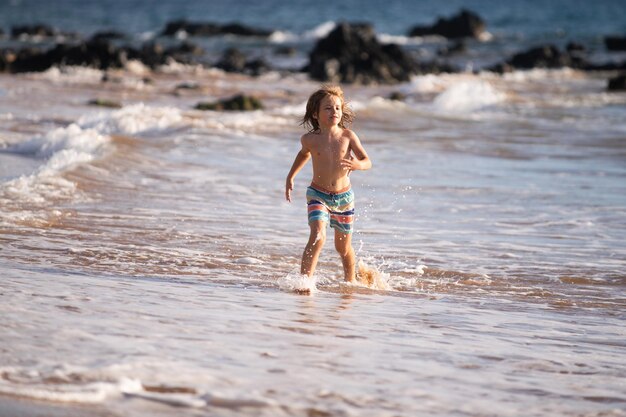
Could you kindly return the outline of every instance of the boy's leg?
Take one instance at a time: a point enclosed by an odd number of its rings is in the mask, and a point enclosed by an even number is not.
[[[335,230],[335,247],[341,258],[344,271],[344,277],[345,281],[352,282],[356,281],[355,260],[355,254],[351,242],[352,233],[345,234],[336,229]]]
[[[310,277],[314,272],[322,249],[326,238],[326,222],[319,220],[309,222],[310,228],[310,236],[302,256],[301,269],[301,274],[304,274]]]

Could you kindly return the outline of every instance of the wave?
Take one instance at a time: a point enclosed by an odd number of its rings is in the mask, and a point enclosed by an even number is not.
[[[216,407],[236,409],[240,407],[260,408],[276,405],[272,400],[252,395],[240,396],[236,395],[228,396],[201,390],[195,387],[166,384],[144,383],[138,377],[125,375],[129,373],[141,374],[148,368],[155,367],[150,363],[130,365],[115,365],[99,369],[91,369],[63,364],[51,368],[43,367],[36,369],[21,367],[0,367],[0,394],[9,396],[64,403],[91,404],[103,403],[110,398],[122,396],[139,398],[173,406],[192,408]]]
[[[313,41],[326,37],[337,25],[335,21],[327,21],[319,25],[312,29],[299,34],[288,31],[276,31],[271,34],[269,38],[269,41],[276,44],[291,43]]]
[[[102,112],[81,118],[76,122],[21,142],[1,145],[0,151],[8,156],[17,155],[34,160],[32,172],[16,172],[17,176],[5,173],[6,182],[0,184],[0,201],[6,209],[2,219],[6,221],[25,221],[46,219],[50,216],[45,209],[43,213],[36,214],[37,205],[41,209],[56,201],[63,200],[80,200],[85,197],[78,189],[76,183],[65,178],[63,174],[80,166],[91,163],[109,154],[115,148],[110,135],[127,135],[150,134],[163,131],[169,128],[180,124],[182,117],[178,109],[163,107],[150,107],[143,104],[136,104],[111,112]]]
[[[448,111],[470,112],[478,110],[498,104],[506,100],[506,95],[498,90],[489,83],[482,80],[470,81],[454,84],[436,97],[433,103],[435,108],[439,110]]]

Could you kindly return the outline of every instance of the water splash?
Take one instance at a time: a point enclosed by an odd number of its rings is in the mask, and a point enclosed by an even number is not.
[[[287,275],[278,279],[278,285],[281,290],[286,291],[294,292],[302,294],[307,294],[311,295],[318,291],[316,285],[317,280],[316,276],[310,277],[306,275],[294,272],[292,272]]]

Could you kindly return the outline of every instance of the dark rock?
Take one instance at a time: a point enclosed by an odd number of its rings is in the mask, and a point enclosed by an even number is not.
[[[122,67],[126,61],[125,51],[115,47],[105,41],[91,41],[76,45],[58,44],[54,47],[46,51],[36,48],[25,48],[16,53],[6,69],[11,72],[17,73],[22,72],[35,72],[44,71],[55,65],[82,66],[88,66],[101,69]]]
[[[406,99],[406,95],[403,93],[399,92],[395,91],[397,92],[392,92],[388,97],[389,100],[396,101],[405,101]]]
[[[269,66],[264,59],[259,58],[246,62],[245,72],[251,75],[258,76],[271,70]]]
[[[268,70],[268,65],[261,59],[259,59],[248,61],[245,55],[239,50],[235,48],[229,48],[224,53],[221,59],[215,66],[227,72],[245,73],[253,75],[260,75]]]
[[[178,45],[170,47],[160,52],[160,55],[156,61],[158,66],[166,63],[170,58],[181,63],[190,64],[194,62],[194,58],[203,55],[205,51],[197,45],[187,41],[185,41]]]
[[[608,92],[609,91],[626,91],[626,74],[621,74],[617,76],[609,79],[607,87]]]
[[[168,62],[164,47],[160,44],[155,42],[149,42],[144,44],[139,49],[129,48],[123,50],[128,60],[137,60],[141,62],[145,65],[153,69]]]
[[[510,71],[514,69],[548,68],[551,69],[567,67],[582,69],[587,69],[590,65],[580,53],[570,53],[559,50],[555,45],[543,45],[541,46],[532,48],[524,52],[516,54],[504,63],[498,64],[488,69],[488,70],[501,73]]]
[[[230,48],[225,51],[220,60],[216,65],[216,67],[228,72],[243,72],[245,68],[246,64],[246,56],[239,50],[235,48]]]
[[[289,56],[295,56],[297,53],[297,49],[294,47],[286,46],[282,46],[284,47],[278,47],[275,51],[276,55]]]
[[[212,23],[203,23],[189,22],[185,20],[177,20],[168,23],[162,33],[162,35],[169,36],[175,36],[179,31],[183,31],[192,36],[211,36],[231,34],[241,36],[246,36],[267,37],[273,32],[265,30],[254,28],[235,23],[223,25]]]
[[[199,46],[191,42],[185,41],[178,45],[169,48],[164,52],[168,55],[181,54],[200,55],[204,54],[204,50]]]
[[[126,39],[126,35],[120,32],[114,31],[101,31],[103,32],[98,32],[93,35],[90,39],[92,41],[100,41],[117,40],[121,40]]]
[[[201,102],[196,105],[194,109],[201,110],[228,111],[247,111],[258,110],[263,108],[261,101],[256,97],[240,94],[231,98],[222,100],[215,102]]]
[[[184,82],[179,84],[174,88],[177,90],[181,89],[184,90],[198,90],[201,88],[199,84],[198,83],[190,82]]]
[[[605,36],[604,41],[606,46],[609,51],[626,51],[626,36]]]
[[[97,98],[95,99],[89,100],[87,104],[93,106],[103,107],[108,108],[121,108],[122,106],[120,103],[106,99]]]
[[[307,70],[312,78],[323,81],[368,84],[373,83],[392,83],[408,81],[410,76],[416,69],[416,64],[411,57],[395,44],[383,45],[377,41],[372,25],[366,24],[356,24],[340,23],[326,38],[320,39],[310,54],[310,60]]]
[[[435,24],[431,26],[414,26],[409,32],[409,36],[413,37],[420,36],[437,35],[449,38],[465,38],[463,37],[479,38],[485,31],[486,25],[482,18],[474,12],[462,9],[460,13],[448,19],[444,18],[439,18]]]
[[[545,46],[536,47],[524,52],[514,55],[509,62],[513,67],[527,69],[539,67],[540,68],[558,68],[568,66],[572,63],[571,62],[569,54],[563,53],[554,45],[543,45]]]
[[[270,31],[249,27],[236,23],[232,23],[221,26],[221,34],[231,34],[241,36],[268,37],[272,32]]]
[[[586,50],[585,46],[579,43],[575,42],[569,42],[566,47],[566,51],[571,54],[574,53],[582,53],[586,52]]]
[[[465,42],[461,39],[448,44],[448,45],[438,50],[438,55],[443,56],[449,56],[454,54],[466,52],[467,50],[467,46]]]
[[[588,71],[626,71],[626,60],[621,62],[609,62],[598,64],[593,63],[588,63],[585,65],[581,66],[581,69]]]

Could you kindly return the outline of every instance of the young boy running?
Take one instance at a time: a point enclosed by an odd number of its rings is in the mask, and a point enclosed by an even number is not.
[[[312,156],[313,179],[306,193],[310,231],[309,239],[302,256],[301,273],[310,277],[314,273],[320,253],[325,242],[327,223],[335,230],[335,247],[342,260],[345,280],[351,282],[356,281],[355,264],[355,256],[351,241],[354,216],[354,194],[350,186],[349,172],[356,170],[368,170],[372,164],[357,135],[347,127],[355,116],[346,104],[343,92],[339,86],[323,86],[309,97],[302,123],[311,130],[301,137],[301,148],[294,161],[286,180],[285,198],[290,202],[295,177]]]

